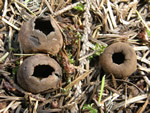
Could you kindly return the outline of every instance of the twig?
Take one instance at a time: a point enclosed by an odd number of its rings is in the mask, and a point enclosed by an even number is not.
[[[110,2],[111,1],[107,0],[107,3],[108,9],[112,23],[114,28],[118,27],[117,26],[114,15],[113,16],[113,12],[111,7]]]
[[[37,110],[38,104],[38,100],[37,99],[33,109],[33,113],[38,113],[36,112]]]
[[[128,99],[126,104],[128,105],[135,102],[145,99],[148,97],[147,94],[142,94],[144,95],[137,96],[130,99]],[[124,106],[125,105],[125,101],[124,101],[122,102],[121,102],[117,104],[114,105],[112,109],[112,110],[116,110],[116,109]]]
[[[52,14],[55,16],[57,16],[67,11],[72,9],[74,7],[81,3],[85,3],[82,1],[75,3],[71,5],[69,5],[66,7]]]
[[[137,58],[138,60],[147,64],[150,65],[150,61],[145,58],[143,58],[139,56],[137,56]]]
[[[149,99],[146,99],[146,100],[143,106],[141,107],[140,108],[137,112],[138,113],[143,113],[144,112],[146,108],[149,103]]]
[[[19,56],[32,56],[37,54],[21,54],[15,53],[12,55]]]
[[[8,0],[5,0],[4,6],[4,10],[2,16],[3,17],[6,15],[7,11]]]
[[[125,104],[124,106],[126,109],[127,105],[127,98],[128,100],[127,93],[127,84],[125,82],[125,95],[124,93],[125,99]]]
[[[132,48],[136,51],[140,51],[143,50],[141,51],[149,50],[149,47],[145,46],[135,46]]]
[[[143,59],[145,59],[148,55],[150,52],[150,51],[148,51],[145,53],[144,54],[142,58]]]
[[[30,13],[35,16],[36,16],[32,11],[31,12],[29,8],[28,8],[23,4],[16,0],[13,1],[15,2],[24,8]]]
[[[78,66],[74,66],[73,64],[73,66],[75,69],[84,71],[86,71],[84,72],[89,71]]]
[[[6,60],[6,58],[9,54],[9,52],[6,52],[0,59],[0,64],[5,58]]]
[[[6,113],[11,106],[16,102],[14,101],[12,101],[7,107],[1,110],[0,111],[1,112]]]
[[[90,70],[87,72],[86,72],[82,75],[81,75],[69,84],[63,89],[69,89],[70,88],[82,80],[87,76],[94,70],[92,69]]]
[[[138,63],[139,69],[139,70],[146,71],[144,72],[150,73],[150,68],[147,68],[143,67],[139,64]]]
[[[101,0],[101,4],[100,2],[99,7],[100,8],[105,5],[103,5],[105,1],[106,0]]]
[[[111,87],[107,85],[106,84],[105,88],[113,92],[114,93],[118,94],[119,95],[120,95],[120,91],[119,93],[116,89],[114,89]]]
[[[113,26],[109,15],[107,13],[107,19],[109,24],[110,30],[113,30]]]
[[[129,4],[133,4],[131,6],[132,8],[129,13],[127,19],[128,21],[135,10],[136,10],[138,2],[137,0],[134,1]]]
[[[138,11],[136,9],[136,12],[138,16],[143,23],[147,29],[149,32],[150,30],[150,29],[146,23],[142,18]]]
[[[9,33],[8,38],[9,36],[8,43],[9,51],[11,48],[11,44],[13,36],[12,28],[13,27],[9,26]],[[9,21],[10,21],[11,24],[13,20],[13,16],[12,16]]]
[[[98,40],[92,37],[93,38],[89,37],[89,40],[94,41],[92,42],[98,43],[103,46],[107,47],[108,45],[100,40]]]
[[[44,1],[52,15],[55,13],[53,11],[47,0],[44,0]]]
[[[53,112],[57,113],[62,112],[62,109],[57,109],[59,108],[55,109],[57,108],[53,109],[45,109],[47,110],[38,109],[37,112],[33,112],[36,113],[55,113]]]
[[[41,13],[42,12],[42,8],[44,4],[44,1],[46,0],[42,0],[40,7],[38,11],[39,12],[34,13],[37,15]],[[46,6],[46,8],[47,8],[47,7]]]
[[[109,101],[107,105],[107,106],[113,104],[111,103],[121,95],[117,93],[115,93],[109,96],[101,102],[102,103],[98,105],[101,106],[107,101]]]
[[[94,51],[78,59],[79,61],[83,61],[82,60],[87,58],[92,55],[96,53],[96,51]]]
[[[46,99],[41,97],[40,97],[36,95],[34,95],[30,93],[25,91],[18,86],[13,80],[14,79],[12,79],[7,75],[9,75],[11,74],[5,71],[1,70],[0,69],[0,74],[7,80],[8,80],[11,85],[16,88],[16,90],[25,95],[28,95],[34,98],[35,98],[40,101],[44,101]]]
[[[112,34],[98,34],[98,37],[96,38],[117,38],[128,37],[124,35]]]
[[[141,90],[138,86],[137,87],[134,83],[123,80],[119,79],[116,79],[116,81],[119,81],[127,83],[132,85],[138,89],[141,93],[144,93],[143,90]]]
[[[25,94],[25,91],[24,91],[17,86],[14,82],[8,75],[10,75],[10,73],[2,70],[0,70],[1,75],[7,80],[9,81],[9,83],[19,91],[24,94]]]
[[[16,101],[25,99],[23,98],[25,97],[20,97],[10,96],[0,96],[1,100],[0,101],[14,101],[15,100]]]
[[[150,88],[150,81],[148,77],[147,76],[143,76],[143,78]]]
[[[21,29],[17,27],[13,24],[8,21],[4,18],[2,16],[2,21],[9,25],[18,31]]]

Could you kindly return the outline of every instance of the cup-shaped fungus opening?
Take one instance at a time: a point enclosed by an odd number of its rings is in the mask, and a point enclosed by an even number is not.
[[[113,62],[119,65],[120,64],[124,63],[125,59],[125,55],[121,52],[117,52],[117,53],[112,54],[112,58]]]
[[[45,19],[39,18],[37,18],[34,23],[35,23],[35,27],[34,28],[41,31],[46,35],[50,34],[49,33],[54,31],[54,29],[50,21]]]
[[[100,63],[101,67],[104,71],[108,73],[112,73],[116,78],[125,78],[129,76],[134,72],[135,72],[137,67],[137,63],[136,54],[132,47],[130,46],[126,43],[118,42],[119,43],[115,43],[109,46],[105,49],[103,53],[100,57]]]
[[[20,86],[27,91],[34,93],[37,93],[42,92],[49,89],[54,88],[58,85],[61,79],[62,73],[62,71],[60,65],[53,59],[45,55],[39,54],[37,55],[26,58],[19,68],[17,75],[17,81]]]
[[[54,68],[53,68],[49,65],[38,65],[34,67],[34,72],[32,76],[34,76],[40,79],[45,78],[47,78],[50,74],[51,76],[54,71],[55,71]]]

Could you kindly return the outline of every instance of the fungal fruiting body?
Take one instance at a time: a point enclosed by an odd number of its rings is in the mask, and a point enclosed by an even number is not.
[[[103,53],[100,57],[100,64],[103,70],[108,73],[112,73],[116,78],[125,78],[129,76],[134,72],[136,71],[137,67],[137,63],[136,54],[132,47],[128,44],[127,43],[117,42],[119,43],[115,43],[109,46],[105,49]]]
[[[21,27],[20,31],[18,35],[18,40],[22,49],[23,49],[24,53],[48,53],[52,55],[56,55],[62,47],[63,43],[63,38],[61,33],[54,19],[50,16],[49,18],[45,17],[41,18],[39,17],[35,17],[24,23]]]
[[[19,68],[17,75],[17,81],[21,87],[27,91],[34,93],[39,93],[52,88],[56,88],[57,86],[60,82],[62,74],[62,71],[60,65],[53,59],[45,55],[41,54],[37,55],[26,58]]]

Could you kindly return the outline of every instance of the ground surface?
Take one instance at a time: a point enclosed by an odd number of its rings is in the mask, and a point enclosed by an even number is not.
[[[150,73],[150,53],[149,48],[150,44],[148,35],[150,31],[148,27],[150,24],[149,20],[150,16],[149,14],[150,8],[148,0],[101,0],[84,0],[82,1],[74,0],[5,0],[0,0],[0,11],[1,15],[0,28],[0,112],[11,113],[49,113],[54,112],[59,113],[81,113],[79,112],[90,113],[107,112],[114,113],[118,112],[120,113],[124,112],[129,113],[149,113],[150,111],[149,99]],[[38,94],[33,94],[26,91],[21,88],[16,81],[18,68],[25,58],[35,54],[23,54],[17,40],[20,29],[22,24],[31,18],[37,16],[47,16],[51,14],[51,15],[58,24],[63,36],[64,42],[63,47],[57,55],[52,57],[58,61],[63,70],[63,74],[62,81],[58,87]],[[137,57],[137,71],[125,79],[119,79],[111,74],[107,74],[100,69],[99,62],[99,56],[107,46],[116,42],[125,42],[132,46],[136,53]],[[106,75],[105,78],[104,88],[101,89],[101,83],[103,75]],[[100,95],[101,91],[102,98]]]

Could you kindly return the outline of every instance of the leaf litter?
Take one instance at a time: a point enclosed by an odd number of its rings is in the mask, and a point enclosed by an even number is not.
[[[0,112],[9,113],[7,112],[26,113],[48,113],[52,112],[61,113],[84,113],[113,112],[111,113],[120,112],[130,112],[141,113],[143,112],[148,113],[150,105],[148,104],[149,98],[150,76],[150,55],[149,48],[150,44],[149,35],[149,29],[150,24],[149,19],[150,18],[149,11],[150,11],[149,0],[141,1],[143,0],[67,0],[4,0],[6,1],[0,0],[0,44]],[[22,89],[16,82],[17,69],[25,57],[30,56],[35,54],[24,54],[17,41],[19,31],[23,23],[36,16],[44,16],[46,15],[50,15],[54,17],[63,35],[64,41],[64,45],[59,54],[53,57],[62,65],[63,73],[62,82],[58,88],[49,90],[38,94],[33,94]],[[131,45],[134,49],[136,53],[138,63],[136,72],[126,79],[117,79],[111,74],[107,74],[105,77],[104,87],[101,91],[102,78],[105,74],[100,68],[98,61],[100,55],[107,46],[116,42],[125,42]],[[101,92],[101,102],[98,101]]]

